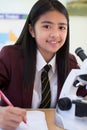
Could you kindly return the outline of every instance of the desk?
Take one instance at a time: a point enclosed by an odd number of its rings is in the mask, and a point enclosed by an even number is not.
[[[47,121],[48,130],[65,130],[61,128],[57,126],[56,127],[55,120],[55,109],[34,109],[40,111],[45,112],[46,121]],[[26,109],[29,110],[33,110],[31,109]]]
[[[46,119],[48,127],[49,130],[65,130],[61,128],[57,126],[56,127],[55,120],[55,109],[42,109],[41,111],[45,112]]]

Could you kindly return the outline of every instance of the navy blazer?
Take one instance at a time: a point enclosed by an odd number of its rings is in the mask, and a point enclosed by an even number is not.
[[[4,47],[3,48],[0,53],[0,90],[1,88],[3,92],[4,90],[4,93],[12,103],[15,107],[16,106],[23,108],[31,108],[32,102],[33,86],[32,84],[31,88],[30,86],[28,90],[24,90],[23,87],[23,77],[24,61],[23,54],[21,52],[20,46],[16,45],[12,45]],[[70,63],[70,67],[69,70],[71,70],[73,68],[78,68],[78,65],[76,60],[74,56],[70,54],[69,59]],[[83,96],[87,95],[87,90],[85,91],[84,92],[84,88],[80,88],[82,89],[79,89],[78,94],[79,96],[79,94]],[[59,83],[58,85],[58,96],[59,96],[61,89],[61,87]],[[2,106],[6,105],[3,100],[1,100],[1,104]],[[59,82],[59,79],[58,80]]]

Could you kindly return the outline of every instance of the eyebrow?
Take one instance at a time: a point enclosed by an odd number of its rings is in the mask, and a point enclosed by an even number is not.
[[[42,21],[42,25],[44,23],[53,24],[55,23],[48,21]],[[61,22],[60,24],[59,22],[59,25],[63,25],[67,26],[67,23],[65,23]]]

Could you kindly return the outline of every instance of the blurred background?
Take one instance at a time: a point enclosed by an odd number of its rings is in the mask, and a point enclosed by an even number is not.
[[[23,27],[28,14],[33,5],[37,0],[31,0],[33,1],[25,0],[0,0],[0,49],[4,46],[10,44],[14,44],[15,42],[19,36]],[[61,0],[61,1],[66,7],[69,13],[70,21],[70,52],[74,54],[75,56],[75,49],[79,47],[82,47],[87,55],[87,0]],[[78,57],[76,56],[77,59],[80,65],[80,61]]]

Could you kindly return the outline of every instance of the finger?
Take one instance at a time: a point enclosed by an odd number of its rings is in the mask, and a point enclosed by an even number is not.
[[[8,129],[9,130],[11,129],[12,130],[16,129],[19,125],[19,123],[12,121],[13,122],[9,121],[5,121],[3,125],[2,123],[1,129],[2,128],[6,130]]]
[[[18,122],[20,122],[25,118],[26,114],[26,110],[24,109],[13,107],[8,107],[4,116],[4,119],[6,116],[7,120],[9,120],[7,119],[12,120]],[[6,119],[5,118],[5,120],[6,120]]]
[[[14,114],[17,115],[26,116],[26,112],[28,112],[24,109],[16,107],[11,107],[10,105],[10,109],[8,109],[9,112]]]
[[[26,116],[26,112],[28,112],[24,109],[19,108],[15,107],[14,110],[10,111],[13,113],[18,116],[21,116],[21,120],[19,121],[23,120],[24,123],[26,123],[26,119],[27,121]]]
[[[11,128],[9,127],[13,128],[17,128],[17,127],[19,124],[23,119],[26,113],[26,111],[22,109],[13,107],[9,107],[5,108],[5,109],[3,113],[2,123],[1,123],[3,128]]]

